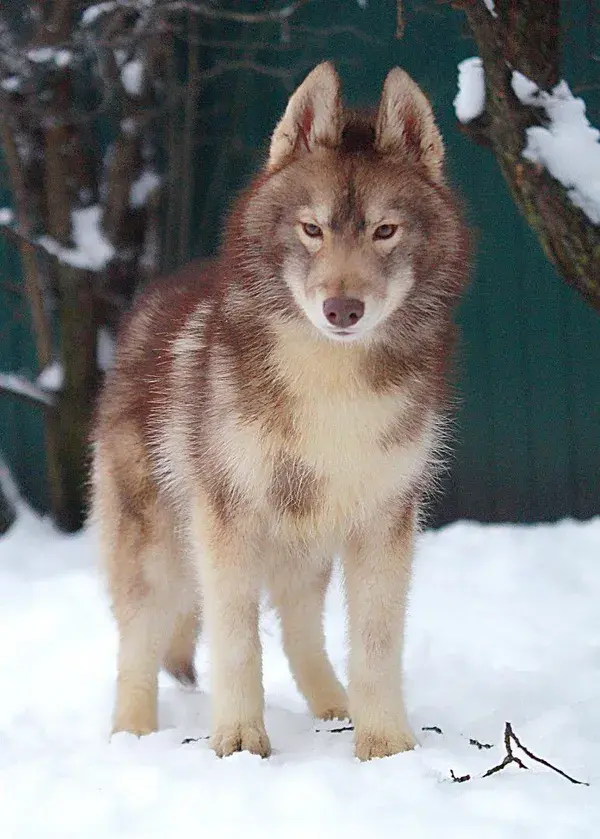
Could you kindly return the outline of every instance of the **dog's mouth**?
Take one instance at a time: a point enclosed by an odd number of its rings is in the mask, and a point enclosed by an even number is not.
[[[327,327],[320,330],[329,338],[335,341],[346,343],[354,342],[361,339],[364,335],[364,330],[345,329],[332,327]]]

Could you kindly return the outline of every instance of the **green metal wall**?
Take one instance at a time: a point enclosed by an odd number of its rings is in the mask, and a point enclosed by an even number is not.
[[[462,405],[458,414],[456,459],[443,498],[433,518],[438,522],[465,516],[483,520],[544,520],[568,515],[583,517],[600,513],[600,318],[563,284],[546,261],[536,241],[515,210],[491,153],[473,145],[456,130],[452,101],[456,93],[456,63],[475,52],[458,13],[434,1],[406,3],[406,32],[402,41],[394,40],[395,4],[392,0],[370,0],[365,10],[344,0],[331,0],[307,6],[300,22],[323,28],[341,20],[368,35],[367,41],[349,32],[331,35],[323,48],[300,41],[287,60],[308,65],[329,57],[336,62],[350,100],[355,103],[376,101],[386,71],[396,63],[406,68],[429,93],[447,144],[451,178],[464,196],[468,217],[477,232],[477,256],[472,285],[459,313],[463,336],[458,368],[458,389]],[[227,120],[198,127],[203,141],[193,158],[191,178],[195,186],[191,242],[193,255],[212,252],[218,239],[221,220],[234,193],[254,167],[288,94],[271,78],[247,74],[224,80],[219,92],[233,103]],[[600,63],[588,57],[600,51],[588,0],[571,0],[563,4],[565,20],[565,78],[586,87],[585,97],[591,120],[600,124]],[[0,400],[0,447],[30,493],[41,500],[40,432],[29,410]],[[0,290],[0,367],[27,367],[32,361],[23,323],[9,320],[6,292]],[[7,275],[7,262],[0,262],[0,277]]]

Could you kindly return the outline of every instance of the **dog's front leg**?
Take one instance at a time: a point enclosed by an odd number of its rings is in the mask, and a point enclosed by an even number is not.
[[[211,746],[220,758],[244,750],[267,757],[272,749],[264,725],[264,701],[261,654],[258,624],[261,587],[260,573],[248,543],[238,531],[204,509],[198,507],[194,518],[193,531],[203,593],[205,626],[207,631],[210,655],[212,702],[212,729]]]
[[[376,526],[365,528],[352,539],[345,552],[344,563],[349,614],[350,650],[349,673],[349,706],[355,730],[355,753],[362,760],[391,755],[413,748],[416,742],[407,722],[402,687],[402,656],[406,599],[410,576],[415,526],[413,509],[408,509],[383,526],[379,520]]]

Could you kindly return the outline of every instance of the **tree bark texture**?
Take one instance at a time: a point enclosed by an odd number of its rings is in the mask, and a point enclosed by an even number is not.
[[[541,123],[539,110],[523,105],[514,94],[511,84],[512,70],[518,70],[544,90],[550,91],[560,79],[560,0],[495,0],[496,18],[491,14],[482,0],[454,0],[453,6],[464,11],[483,63],[486,89],[485,114],[460,128],[476,142],[491,147],[516,204],[537,236],[547,256],[564,280],[595,308],[600,311],[600,226],[594,224],[580,209],[573,205],[565,188],[542,167],[523,158],[527,127]]]

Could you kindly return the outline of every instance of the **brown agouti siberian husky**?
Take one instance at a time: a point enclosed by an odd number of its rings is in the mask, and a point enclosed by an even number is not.
[[[201,625],[206,629],[211,661],[212,747],[221,757],[243,749],[267,757],[271,748],[265,725],[258,607],[266,590],[281,619],[283,643],[296,682],[315,717],[353,719],[356,756],[362,759],[392,755],[415,746],[405,711],[402,686],[403,630],[414,540],[423,500],[435,479],[449,413],[449,378],[455,334],[451,315],[467,280],[469,238],[443,174],[444,148],[427,97],[402,69],[392,69],[385,81],[378,109],[371,115],[344,110],[335,68],[325,62],[314,69],[295,92],[272,136],[267,163],[239,198],[228,219],[219,256],[207,269],[194,264],[142,291],[123,324],[115,364],[102,391],[95,425],[92,514],[99,527],[102,557],[119,632],[118,675],[113,730],[143,735],[157,730],[157,678],[161,666],[182,682],[195,683],[194,650]],[[348,693],[339,682],[324,651],[323,606],[333,560],[341,557],[347,599],[349,644]]]

